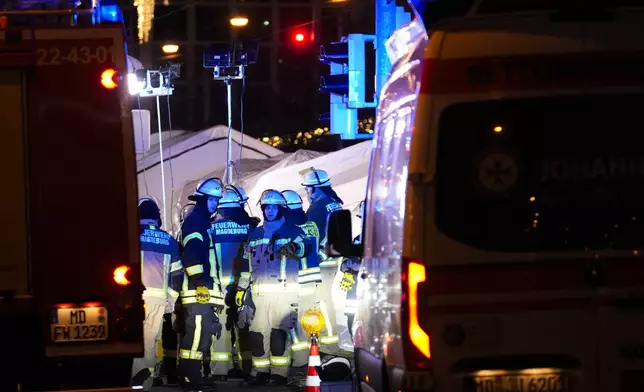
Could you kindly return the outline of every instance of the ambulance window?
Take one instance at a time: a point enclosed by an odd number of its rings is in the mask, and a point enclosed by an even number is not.
[[[644,98],[642,94],[575,96],[492,101],[457,104],[445,109],[439,122],[436,187],[436,225],[442,233],[462,243],[485,250],[504,251],[574,250],[589,249],[634,249],[644,246],[644,118],[641,114]]]

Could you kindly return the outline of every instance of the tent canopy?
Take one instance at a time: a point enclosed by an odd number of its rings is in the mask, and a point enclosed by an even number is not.
[[[245,189],[249,198],[248,205],[251,214],[262,218],[261,210],[257,204],[262,192],[267,189],[275,189],[281,191],[289,189],[297,192],[303,198],[305,211],[308,207],[308,202],[299,172],[310,167],[327,171],[331,179],[332,187],[344,202],[344,208],[357,211],[357,207],[366,195],[366,190],[368,169],[372,147],[372,141],[366,141],[335,152],[325,154],[303,150],[300,150],[293,154],[288,154],[263,160],[242,160],[240,166],[243,171],[234,184],[239,185]],[[188,203],[187,196],[193,192],[200,178],[195,178],[185,184],[178,198],[179,202],[173,212],[173,222],[178,230],[180,209]],[[209,173],[214,176],[223,176],[223,168]],[[354,224],[354,228],[359,229],[359,225]]]
[[[167,219],[171,217],[173,207],[177,206],[179,192],[187,182],[204,178],[214,170],[221,169],[222,173],[226,165],[228,128],[224,126],[217,126],[199,132],[171,131],[162,132],[163,144]],[[138,191],[140,197],[153,197],[162,203],[162,187],[160,157],[158,139],[158,135],[152,135],[150,150],[144,154],[137,154]],[[282,155],[282,151],[272,147],[252,137],[244,137],[240,132],[233,130],[233,159],[238,162],[241,151],[242,165],[245,160],[261,160]],[[166,222],[165,227],[170,228],[170,222]],[[239,148],[243,142],[243,149]]]

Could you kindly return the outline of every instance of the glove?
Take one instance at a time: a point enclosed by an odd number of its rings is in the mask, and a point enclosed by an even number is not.
[[[345,272],[340,283],[340,287],[343,291],[347,291],[351,290],[351,289],[355,283],[355,278],[353,274],[349,272]]]
[[[256,227],[257,226],[261,223],[261,219],[257,217],[250,217],[251,222],[255,223]]]
[[[245,292],[245,291],[240,290],[236,292],[235,299],[235,304],[239,307],[243,306],[243,300]]]
[[[214,315],[211,332],[215,336],[217,340],[221,337],[222,330],[222,326],[216,313]],[[216,308],[212,310],[216,311]]]
[[[294,243],[291,242],[284,245],[280,248],[279,252],[280,254],[289,258],[300,258],[297,254],[298,246]]]
[[[250,326],[254,317],[254,308],[250,305],[244,305],[238,309],[238,313],[237,324],[238,328],[242,329],[248,326]]]

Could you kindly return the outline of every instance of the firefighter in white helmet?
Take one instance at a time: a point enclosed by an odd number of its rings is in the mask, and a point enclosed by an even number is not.
[[[255,309],[250,324],[250,344],[252,352],[252,368],[250,385],[264,385],[268,383],[279,385],[286,385],[290,365],[291,337],[297,323],[298,275],[300,268],[300,259],[306,255],[307,248],[304,242],[305,235],[299,227],[286,223],[285,217],[287,210],[286,201],[280,192],[275,190],[267,190],[262,193],[259,203],[263,213],[264,223],[252,232],[247,248],[246,257],[250,262],[251,276],[250,281],[241,278],[237,289],[244,293],[241,309],[242,313],[251,306]]]
[[[217,276],[216,261],[209,250],[209,246],[212,240],[209,230],[210,226],[209,221],[210,217],[215,211],[223,192],[223,186],[219,178],[209,178],[201,181],[189,199],[196,202],[195,206],[185,219],[181,228],[183,249],[182,260],[185,275],[181,295],[181,299],[183,311],[179,360],[179,369],[180,381],[184,390],[195,391],[202,385],[201,365],[205,354],[209,352],[211,335],[215,335],[218,339],[222,329],[218,315],[223,310],[224,302]]]
[[[247,340],[248,331],[234,329],[236,318],[235,296],[238,283],[241,277],[249,278],[250,274],[248,263],[243,257],[245,245],[248,241],[250,233],[257,227],[257,223],[251,219],[241,205],[248,200],[243,189],[228,185],[224,191],[223,196],[220,200],[214,220],[211,225],[211,233],[214,240],[214,250],[217,263],[220,282],[225,301],[224,315],[226,319],[220,340],[213,339],[210,358],[210,364],[211,374],[216,381],[225,381],[229,375],[234,376],[240,375],[241,369],[233,369],[233,346],[232,335],[235,334],[237,352],[241,358],[241,362],[248,361],[247,373],[250,373],[250,363],[251,357]]]
[[[328,216],[333,212],[342,209],[343,202],[332,188],[331,180],[326,171],[311,168],[301,172],[302,184],[305,188],[308,198],[311,203],[306,213],[309,220],[315,223],[319,231],[319,262],[323,286],[320,290],[320,310],[323,314],[325,319],[325,328],[319,339],[321,352],[330,355],[337,355],[340,351],[338,343],[339,339],[337,317],[338,310],[343,312],[343,304],[333,298],[342,294],[338,282],[334,282],[339,270],[340,258],[331,258],[326,255],[323,250],[326,243],[326,227]]]
[[[311,252],[308,256],[301,259],[301,269],[299,273],[298,281],[300,284],[300,290],[298,304],[298,320],[301,320],[303,315],[307,310],[320,307],[318,299],[322,281],[319,264],[319,257],[317,251],[319,249],[319,231],[316,224],[309,220],[303,209],[303,202],[299,194],[292,190],[288,190],[281,192],[286,200],[288,209],[287,222],[295,225],[301,228],[306,235],[305,240],[311,248],[316,250],[315,252]],[[308,355],[309,343],[308,334],[301,328],[295,328],[292,338],[293,342],[291,349],[293,358],[293,366],[298,367],[305,366],[308,362]]]

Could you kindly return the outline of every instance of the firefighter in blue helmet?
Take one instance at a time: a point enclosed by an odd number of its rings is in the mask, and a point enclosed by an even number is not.
[[[209,232],[210,225],[209,221],[210,217],[215,211],[223,192],[223,186],[219,178],[209,178],[201,181],[189,199],[197,203],[181,226],[183,251],[182,256],[183,269],[185,273],[181,295],[181,301],[183,310],[179,359],[179,369],[180,381],[184,390],[196,390],[202,384],[201,365],[205,354],[210,350],[210,339],[213,334],[218,339],[222,328],[217,314],[223,309],[224,302],[219,287],[219,283],[213,276],[213,270],[216,266],[210,256],[209,247],[211,239]]]
[[[227,319],[220,340],[213,340],[210,358],[211,374],[216,381],[225,381],[229,375],[238,377],[241,369],[233,369],[233,351],[238,353],[242,363],[247,362],[246,373],[250,373],[250,364],[251,356],[247,341],[248,331],[235,330],[236,313],[235,296],[240,278],[248,279],[250,275],[248,263],[244,258],[244,250],[250,234],[257,226],[256,221],[251,219],[242,206],[247,200],[243,189],[228,185],[224,191],[223,196],[219,203],[216,216],[210,228],[214,241],[214,250],[219,269],[218,271],[225,302],[224,314]],[[236,350],[233,350],[233,335],[236,339]]]
[[[134,358],[132,372],[132,386],[145,391],[149,391],[152,385],[154,372],[157,360],[156,350],[158,341],[161,337],[164,314],[173,312],[175,303],[179,295],[178,290],[181,288],[172,286],[171,271],[176,274],[180,272],[179,248],[178,244],[172,236],[160,228],[161,224],[160,210],[156,202],[149,198],[144,198],[139,203],[142,283],[145,287],[143,294],[145,305],[144,342],[144,358]]]
[[[328,257],[323,250],[326,243],[326,227],[328,216],[333,212],[342,209],[343,202],[332,188],[330,178],[325,171],[311,168],[302,172],[302,184],[305,188],[310,204],[306,213],[309,220],[315,223],[319,231],[320,250],[319,255],[320,260],[319,264],[322,277],[322,287],[320,291],[320,310],[325,318],[325,328],[319,339],[321,352],[326,354],[337,355],[340,350],[338,344],[338,327],[335,306],[344,306],[334,301],[335,279],[339,270],[340,258]]]
[[[251,385],[263,385],[269,382],[276,385],[286,385],[291,360],[290,355],[291,337],[297,322],[298,273],[300,269],[300,258],[305,256],[307,250],[303,239],[305,235],[299,227],[286,223],[285,218],[287,209],[286,201],[280,192],[275,190],[265,190],[261,196],[260,201],[265,223],[252,231],[246,251],[246,258],[250,261],[251,277],[250,282],[246,279],[240,279],[238,290],[245,293],[240,311],[240,320],[249,308],[253,310],[251,317],[243,317],[247,324],[250,321],[250,344],[252,352],[252,369],[250,381]]]
[[[310,248],[316,250],[309,253],[308,256],[300,259],[300,265],[301,269],[298,278],[299,285],[298,308],[298,320],[301,320],[304,313],[308,310],[314,308],[320,308],[319,291],[321,288],[321,278],[318,253],[319,245],[319,231],[317,225],[313,222],[308,220],[307,216],[303,209],[303,202],[299,194],[292,190],[287,190],[282,193],[286,200],[288,209],[287,218],[287,222],[295,225],[301,228],[305,234],[305,242]],[[298,367],[305,366],[308,362],[309,337],[306,332],[301,328],[297,328],[293,332],[291,349],[293,358],[293,366]]]
[[[174,330],[174,322],[172,313],[166,313],[164,317],[162,337],[163,362],[168,384],[178,384],[177,366],[178,346],[179,344],[177,331]],[[187,203],[181,210],[179,217],[179,224],[182,225],[188,215],[195,205],[194,203]],[[181,263],[172,264],[171,275],[177,271],[183,274]],[[183,249],[181,243],[182,239],[181,230],[179,230],[176,238],[181,253]],[[180,301],[179,306],[175,308],[175,313],[181,313]],[[182,282],[182,277],[179,277],[180,285]]]

